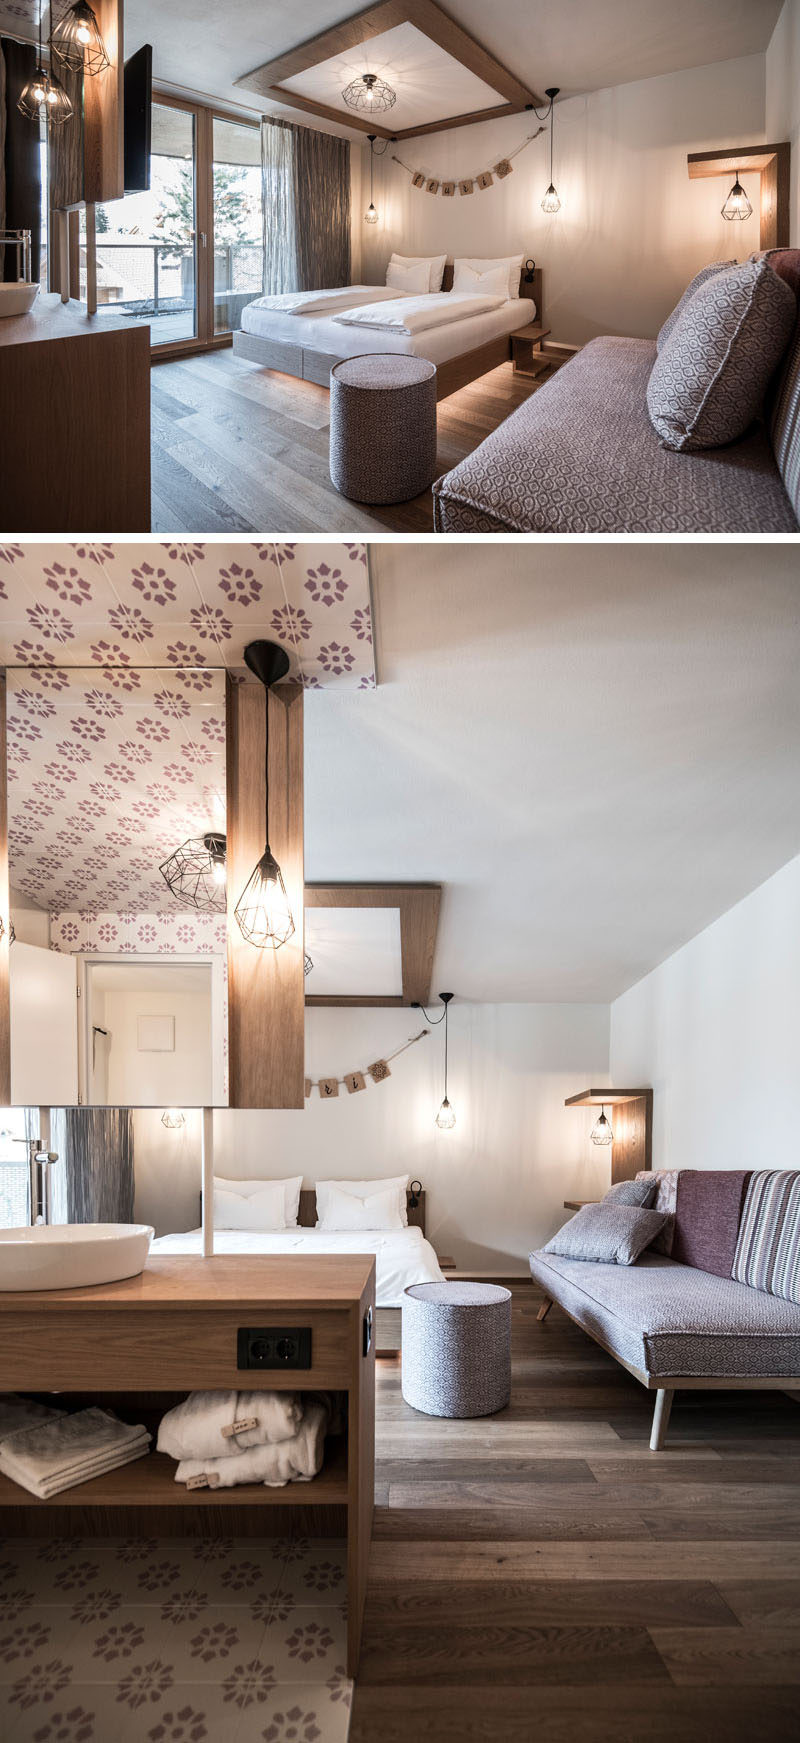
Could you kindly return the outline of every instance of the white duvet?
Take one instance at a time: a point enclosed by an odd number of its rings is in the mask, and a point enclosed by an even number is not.
[[[394,1232],[337,1232],[300,1228],[276,1233],[255,1231],[215,1230],[214,1245],[216,1254],[310,1255],[372,1253],[376,1258],[376,1303],[379,1308],[401,1306],[404,1289],[415,1283],[444,1281],[434,1250],[418,1228],[410,1227]],[[194,1230],[155,1238],[150,1252],[198,1255],[202,1254],[202,1231]]]
[[[351,286],[312,291],[263,295],[253,300],[249,307],[298,316],[319,313],[328,314],[362,303],[373,304],[382,299],[398,301],[398,292],[394,288],[370,286]]]
[[[337,324],[364,327],[374,330],[411,335],[491,312],[501,307],[508,299],[500,295],[485,295],[452,292],[403,295],[394,301],[384,300],[347,307],[333,316]]]

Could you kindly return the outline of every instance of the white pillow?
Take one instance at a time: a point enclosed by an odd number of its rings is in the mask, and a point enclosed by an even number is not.
[[[246,1193],[230,1190],[231,1182],[217,1182],[215,1177],[214,1202],[214,1227],[220,1229],[257,1230],[277,1231],[286,1228],[284,1212],[284,1183],[280,1181],[256,1182],[257,1191]]]
[[[469,288],[459,285],[459,268],[465,266],[471,268],[473,272],[482,273],[498,267],[505,267],[507,275],[507,285],[506,294],[509,299],[517,299],[519,295],[520,277],[524,256],[519,256],[488,259],[466,257],[454,260],[454,289]]]
[[[353,1196],[364,1198],[380,1192],[394,1191],[397,1195],[399,1211],[403,1228],[408,1225],[406,1194],[410,1177],[407,1173],[403,1176],[359,1181],[336,1179],[316,1181],[316,1201],[318,1222],[322,1221],[326,1215],[328,1192],[331,1187]]]
[[[386,287],[413,294],[427,293],[429,289],[429,269],[427,263],[423,262],[413,265],[405,266],[395,262],[390,262],[387,268],[386,279]]]
[[[366,1197],[348,1193],[332,1185],[327,1193],[325,1217],[318,1221],[317,1227],[329,1231],[400,1231],[404,1225],[401,1219],[397,1190],[378,1191]]]
[[[508,295],[507,287],[508,279],[507,270],[504,265],[495,266],[483,272],[478,272],[471,267],[462,263],[459,267],[453,288],[453,293],[471,292],[475,294],[498,295],[506,299]]]
[[[274,1186],[283,1187],[283,1222],[275,1225],[276,1227],[297,1228],[300,1190],[302,1185],[303,1175],[277,1180],[260,1178],[232,1179],[214,1176],[214,1189],[247,1197]]]
[[[425,264],[429,267],[428,291],[437,292],[441,291],[446,259],[446,255],[434,257],[404,257],[393,251],[390,264],[399,264],[405,266]]]

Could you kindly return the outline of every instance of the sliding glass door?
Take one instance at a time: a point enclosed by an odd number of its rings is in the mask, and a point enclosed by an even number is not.
[[[196,339],[199,334],[196,207],[196,118],[192,109],[159,100],[152,105],[152,146],[150,188],[96,208],[98,315],[107,309],[149,322],[153,346]]]

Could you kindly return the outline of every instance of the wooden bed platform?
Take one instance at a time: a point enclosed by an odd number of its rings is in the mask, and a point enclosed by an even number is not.
[[[336,356],[284,341],[263,338],[239,330],[233,334],[233,348],[235,354],[264,368],[277,370],[328,388],[331,368],[343,359]],[[442,400],[512,358],[512,334],[502,334],[475,349],[437,365],[437,400]],[[546,335],[542,304],[542,270],[536,267],[528,281],[524,267],[520,279],[519,296],[535,302],[538,319],[520,330],[535,343]],[[453,281],[453,265],[447,264],[444,270],[442,290],[450,291]]]

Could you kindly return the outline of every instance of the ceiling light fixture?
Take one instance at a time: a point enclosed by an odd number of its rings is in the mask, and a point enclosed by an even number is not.
[[[65,66],[76,72],[83,72],[92,77],[105,70],[111,63],[92,7],[83,0],[77,0],[76,4],[69,6],[51,33],[50,44],[52,54]]]
[[[168,857],[159,869],[172,895],[182,904],[188,903],[200,912],[226,912],[226,835],[218,831],[208,831],[201,836],[188,839]]]
[[[161,1122],[164,1127],[170,1130],[179,1130],[185,1128],[186,1124],[186,1118],[185,1113],[181,1110],[172,1108],[164,1111],[161,1117]]]
[[[610,1145],[613,1141],[613,1132],[602,1106],[599,1118],[592,1129],[590,1136],[593,1143],[602,1146]]]
[[[561,203],[553,182],[553,162],[554,100],[559,93],[560,87],[551,87],[546,89],[545,93],[550,103],[549,113],[550,129],[550,180],[541,204],[542,211],[550,215],[557,213],[560,209]]]
[[[294,934],[295,926],[280,866],[271,851],[269,843],[269,692],[272,685],[287,675],[290,662],[285,649],[265,639],[248,644],[244,651],[245,662],[265,688],[265,848],[235,908],[235,917],[244,938],[256,948],[279,948]]]
[[[448,1013],[449,1005],[454,995],[450,992],[443,992],[438,995],[444,1007],[442,1014],[436,1019],[430,1017],[422,1004],[418,1001],[412,1001],[412,1007],[422,1010],[427,1022],[433,1026],[445,1021],[444,1071],[444,1097],[436,1117],[435,1123],[440,1130],[452,1130],[456,1123],[456,1117],[448,1096]]]
[[[370,145],[370,201],[369,206],[365,215],[365,222],[371,224],[376,224],[378,219],[378,215],[374,205],[373,196],[373,180],[374,150],[376,135],[371,133],[368,137]]]
[[[18,111],[27,118],[37,122],[43,113],[49,124],[55,126],[64,124],[73,115],[73,105],[60,81],[44,67],[42,49],[42,11],[44,0],[40,0],[38,27],[38,44],[37,63],[33,76],[24,86],[17,103]]]
[[[342,92],[343,101],[352,109],[372,114],[390,109],[396,103],[396,92],[385,82],[372,73],[365,73],[350,83]]]
[[[735,174],[735,181],[721,209],[721,216],[727,221],[744,221],[751,216],[753,208],[739,180],[738,168]]]

